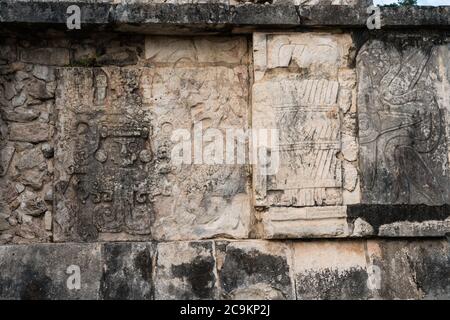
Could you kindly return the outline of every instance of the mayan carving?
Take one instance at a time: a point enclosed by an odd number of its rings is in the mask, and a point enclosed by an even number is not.
[[[229,162],[225,156],[225,148],[227,131],[248,130],[248,75],[246,43],[242,37],[216,39],[208,37],[204,39],[148,37],[146,41],[146,58],[157,67],[145,69],[142,78],[143,101],[155,114],[154,128],[155,144],[157,151],[157,171],[172,170],[165,177],[164,183],[171,187],[171,197],[159,197],[155,199],[156,220],[153,226],[154,237],[158,239],[171,240],[209,237],[217,234],[240,238],[248,236],[250,222],[249,169],[245,162],[239,163],[234,156]],[[169,159],[173,155],[179,159]]]
[[[139,96],[135,92],[139,77],[139,73],[133,70],[113,68],[101,69],[75,69],[62,70],[59,78],[62,88],[75,81],[75,92],[60,90],[57,101],[60,121],[59,142],[56,151],[56,168],[60,177],[55,185],[58,235],[62,239],[94,240],[103,234],[125,234],[148,237],[151,232],[150,227],[154,218],[153,197],[159,189],[152,147],[152,128],[149,114],[144,115]],[[114,90],[110,87],[121,83],[122,88]]]
[[[258,110],[273,108],[276,128],[282,128],[280,132],[278,149],[281,168],[279,172],[267,178],[266,184],[268,192],[266,201],[274,205],[295,206],[304,206],[341,203],[339,187],[342,187],[341,161],[335,155],[340,149],[340,122],[338,116],[337,94],[338,81],[321,80],[294,80],[280,81],[278,86],[270,83],[272,93],[276,92],[276,95],[272,95],[273,99],[261,101],[257,98]],[[257,89],[269,92],[269,87],[258,87]],[[290,95],[282,97],[283,93],[288,91]],[[286,168],[291,168],[296,174],[294,175]],[[262,96],[257,91],[255,96]],[[285,192],[276,192],[281,189]]]
[[[214,150],[218,142],[225,144],[225,132],[230,129],[245,129],[247,125],[247,68],[244,64],[246,51],[245,43],[240,38],[221,41],[208,40],[198,44],[203,47],[216,46],[227,50],[208,61],[198,56],[195,47],[184,48],[185,40],[155,38],[147,38],[149,62],[155,64],[156,68],[71,68],[60,70],[58,79],[59,89],[56,102],[58,110],[58,133],[55,168],[57,173],[55,185],[56,215],[55,222],[57,240],[73,239],[87,241],[99,239],[113,240],[140,239],[187,239],[193,234],[198,238],[225,233],[233,238],[247,236],[250,217],[248,189],[248,169],[245,163],[224,163],[224,149]],[[214,66],[229,55],[236,63],[230,67]],[[153,53],[158,48],[172,51],[170,55],[163,52]],[[196,57],[208,66],[196,67]],[[217,154],[209,162],[208,151]],[[176,63],[172,65],[171,56],[178,56]],[[170,45],[161,47],[161,41]]]
[[[383,42],[374,40],[365,44],[358,56],[358,71],[359,75],[358,92],[358,111],[361,177],[362,181],[362,202],[367,203],[392,204],[416,204],[439,205],[449,202],[449,181],[446,130],[446,112],[442,93],[448,97],[448,92],[439,91],[440,84],[446,81],[441,74],[439,63],[442,51],[440,46],[417,39],[411,39],[399,47],[392,41]]]
[[[445,0],[0,0],[0,300],[72,299],[77,300],[177,300],[159,305],[167,319],[266,317],[277,319],[284,309],[266,300],[366,299],[450,299],[450,4]],[[36,313],[36,308],[15,308],[14,314],[26,309]],[[228,300],[219,304],[208,300]]]
[[[253,173],[255,194],[255,206],[262,209],[262,218],[265,235],[269,237],[322,236],[343,236],[349,233],[345,219],[345,209],[342,205],[359,201],[358,177],[356,166],[357,147],[355,134],[356,124],[354,120],[355,109],[353,99],[356,79],[354,70],[348,68],[351,46],[350,39],[345,36],[324,34],[255,34],[254,39],[255,83],[253,87],[253,129],[266,128],[276,130],[277,134],[268,150],[271,155],[276,154],[278,158],[278,168],[273,173],[255,166]]]

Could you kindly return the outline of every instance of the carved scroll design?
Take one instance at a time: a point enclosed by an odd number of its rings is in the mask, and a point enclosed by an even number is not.
[[[363,201],[387,203],[409,203],[422,202],[428,204],[441,204],[447,202],[449,181],[443,169],[446,164],[444,115],[438,104],[436,94],[432,84],[432,76],[436,67],[434,63],[435,47],[425,43],[418,47],[409,47],[399,51],[392,44],[373,41],[362,49],[358,57],[358,67],[360,79],[359,87],[359,134],[361,150],[361,170],[363,186]]]

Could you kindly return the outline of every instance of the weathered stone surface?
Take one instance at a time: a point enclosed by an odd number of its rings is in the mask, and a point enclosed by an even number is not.
[[[155,299],[218,299],[218,280],[216,270],[216,262],[214,254],[215,245],[213,241],[203,241],[199,242],[170,242],[158,244],[158,254],[155,275]]]
[[[20,50],[20,59],[25,62],[43,65],[57,66],[61,66],[68,65],[70,60],[69,50],[65,48],[28,48]]]
[[[264,237],[277,239],[288,238],[309,238],[346,237],[351,235],[352,231],[351,226],[348,222],[347,215],[347,208],[344,206],[327,206],[325,207],[305,207],[301,208],[283,207],[273,207],[270,211],[262,213],[262,221],[264,229]]]
[[[152,274],[154,266],[154,247],[152,243],[105,243],[102,247],[103,271],[100,287],[100,295],[101,299],[118,299],[147,300],[153,298],[153,287]]]
[[[355,205],[348,207],[347,214],[349,223],[354,225],[354,230],[352,235],[356,236],[373,235],[377,235],[385,237],[413,237],[417,236],[430,237],[435,237],[444,236],[450,232],[450,205],[437,206],[417,205]],[[358,228],[363,226],[368,229],[360,235]]]
[[[301,34],[258,34],[254,36],[254,57],[255,83],[253,87],[252,106],[252,129],[257,130],[268,129],[277,130],[278,136],[274,138],[275,143],[267,146],[272,157],[278,161],[278,167],[268,169],[260,166],[254,166],[253,175],[256,206],[265,208],[266,213],[262,214],[264,233],[266,237],[344,236],[348,234],[344,201],[343,191],[351,192],[355,191],[358,179],[355,164],[355,153],[356,139],[352,134],[356,129],[356,123],[350,121],[355,111],[351,104],[356,78],[349,66],[351,62],[352,41],[348,35],[319,33]],[[306,208],[312,206],[330,206],[326,208]],[[297,220],[296,229],[292,223]],[[343,171],[343,165],[347,170]]]
[[[289,258],[289,249],[285,244],[276,242],[256,241],[242,241],[238,242],[218,242],[216,246],[218,273],[220,280],[222,298],[227,299],[293,299],[295,295],[291,276],[292,268]]]
[[[225,163],[223,150],[217,149],[218,157],[206,157],[209,145],[225,145],[226,130],[245,130],[248,125],[248,73],[246,65],[242,65],[246,60],[246,42],[243,38],[229,39],[208,39],[186,46],[186,40],[166,39],[167,46],[161,52],[161,38],[151,38],[146,40],[146,56],[149,62],[163,66],[153,69],[146,69],[143,78],[143,101],[150,106],[155,115],[155,145],[158,155],[158,168],[159,172],[170,171],[163,177],[168,189],[155,201],[156,219],[153,229],[156,239],[191,239],[211,237],[217,234],[240,238],[247,237],[250,220],[250,203],[247,188],[247,167],[243,164],[238,164],[236,160],[232,163]],[[178,164],[171,158],[180,142],[180,132],[188,145],[182,152],[184,161]],[[212,141],[206,139],[207,131],[217,134]],[[229,67],[213,66],[217,63],[227,63],[228,60],[232,63]]]
[[[368,241],[368,253],[370,263],[374,266],[380,280],[375,297],[379,297],[385,299],[450,299],[450,250],[448,241],[444,240],[424,240],[422,241]]]
[[[39,122],[32,122],[30,123],[11,123],[9,127],[10,129],[9,136],[11,141],[16,141],[36,143],[46,141],[49,139],[49,128],[48,124]]]
[[[9,145],[1,146],[0,161],[0,177],[4,176],[7,172],[13,156],[15,151],[15,147],[11,144]]]
[[[294,244],[294,274],[296,286],[297,299],[366,299],[372,296],[368,283],[368,277],[364,246],[363,242],[338,242],[324,241],[322,242],[300,242]]]
[[[156,245],[149,242],[89,244],[44,244],[0,246],[0,299],[7,299],[166,299],[362,299],[448,299],[450,292],[449,272],[450,254],[448,241],[444,239],[428,240],[366,240],[350,241],[346,240],[296,241],[287,243],[261,240],[241,241],[181,241],[160,243]],[[80,289],[76,289],[78,283],[74,277],[75,273],[80,275]],[[5,238],[2,234],[0,240]]]
[[[55,191],[56,208],[55,223],[55,238],[60,241],[72,239],[90,241],[98,239],[101,233],[112,234],[120,240],[125,233],[139,237],[148,237],[150,233],[150,226],[154,218],[152,199],[156,191],[158,180],[154,173],[153,159],[151,145],[152,127],[150,121],[150,114],[144,114],[138,88],[140,71],[136,69],[125,69],[113,68],[103,69],[69,68],[60,71],[58,81],[61,86],[55,103],[59,111],[57,143],[55,147],[55,168],[56,172]]]
[[[247,30],[264,29],[269,26],[273,29],[291,27],[300,25],[313,26],[323,26],[367,28],[366,24],[368,16],[367,11],[370,1],[359,1],[353,5],[353,1],[340,0],[302,1],[295,1],[278,0],[273,4],[266,2],[230,1],[230,5],[221,1],[192,2],[178,1],[152,2],[144,1],[126,2],[87,2],[82,0],[69,3],[79,3],[82,10],[82,23],[87,28],[110,26],[117,30],[128,31],[135,31],[163,30],[167,32],[168,28],[185,31],[187,27],[194,30],[217,30],[229,31],[229,27],[251,26]],[[0,23],[15,23],[19,25],[30,23],[38,26],[50,24],[65,28],[67,16],[67,1],[10,1],[2,0],[0,4]],[[429,26],[445,28],[450,24],[449,15],[450,6],[433,7],[407,6],[405,7],[381,7],[382,22],[383,28],[413,26]]]
[[[90,245],[71,244],[51,245],[26,245],[0,246],[0,267],[2,271],[0,275],[0,298],[5,299],[98,299],[101,273],[100,245],[96,244]],[[69,266],[77,266],[81,280],[79,290],[72,286],[73,273]]]
[[[437,205],[448,204],[450,200],[450,182],[448,148],[446,130],[449,105],[447,92],[442,92],[441,87],[449,82],[445,75],[448,65],[442,63],[448,58],[448,45],[439,45],[439,39],[425,39],[407,35],[402,37],[380,40],[372,40],[366,43],[358,54],[358,111],[360,154],[360,169],[362,181],[362,202],[372,204],[416,204]],[[397,46],[401,41],[402,47]]]
[[[153,63],[200,63],[215,63],[238,64],[248,64],[247,43],[246,37],[213,37],[209,36],[199,37],[172,37],[169,39],[163,36],[146,37],[145,58],[149,60]]]
[[[383,30],[367,32],[366,0],[275,0],[263,5],[260,1],[159,1],[82,1],[82,31],[66,32],[67,1],[0,1],[0,278],[0,298],[139,299],[449,299],[449,242],[441,237],[450,235],[450,99],[449,8],[381,8]],[[228,158],[231,149],[227,143],[229,132],[249,135],[252,128],[252,140],[245,138],[245,159]],[[390,27],[419,25],[430,28],[385,31]],[[408,241],[365,239],[374,237],[410,237]],[[68,270],[76,271],[80,267],[81,289]],[[332,27],[299,30],[301,25]],[[276,129],[277,135],[263,136],[268,129]],[[35,242],[67,242],[54,245]]]
[[[223,160],[211,163],[205,155],[209,143],[203,136],[207,130],[216,130],[224,140],[226,129],[247,129],[248,83],[246,39],[240,37],[227,39],[211,38],[195,45],[208,50],[197,51],[195,46],[185,48],[186,40],[152,37],[146,40],[146,64],[154,64],[156,68],[66,68],[59,71],[56,106],[59,111],[57,143],[55,149],[56,192],[55,239],[61,241],[72,239],[90,241],[97,239],[116,240],[149,238],[167,240],[197,239],[222,235],[240,238],[248,236],[250,220],[250,206],[247,167],[242,164],[225,164]],[[189,144],[188,154],[192,145],[200,146],[200,156],[194,151],[193,157],[184,158],[187,162],[178,163],[172,159],[173,148],[180,147],[180,131]],[[230,57],[234,60],[227,66],[216,66],[227,62]],[[200,140],[196,140],[199,132]]]

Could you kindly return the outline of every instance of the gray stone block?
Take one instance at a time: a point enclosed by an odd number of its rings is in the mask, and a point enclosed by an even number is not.
[[[158,254],[155,275],[155,299],[218,299],[218,291],[216,269],[216,263],[214,255],[214,241],[199,241],[197,242],[170,242],[158,244]]]
[[[0,246],[0,299],[23,299],[27,300],[56,299],[99,299],[99,292],[102,266],[101,261],[101,244],[95,244],[85,245],[70,243],[71,244],[23,245]],[[80,276],[80,285],[78,288],[75,277]]]
[[[101,299],[120,299],[147,300],[153,298],[153,287],[152,274],[154,266],[154,246],[150,243],[141,242],[143,243],[105,243],[102,247],[103,270],[100,287],[100,295]]]
[[[226,299],[294,299],[294,293],[291,275],[291,266],[288,260],[288,247],[284,244],[280,242],[256,241],[239,241],[235,242],[219,242],[216,247],[218,263],[218,274],[220,279],[221,291],[221,298]]]

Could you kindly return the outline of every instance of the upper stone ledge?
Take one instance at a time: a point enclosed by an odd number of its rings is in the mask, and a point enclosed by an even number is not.
[[[337,1],[325,0],[270,0],[274,3],[263,4],[247,2],[237,2],[233,0],[199,0],[189,4],[184,0],[171,0],[164,2],[160,0],[77,0],[73,1],[59,0],[18,1],[0,0],[0,25],[48,25],[65,27],[68,15],[67,10],[69,5],[78,5],[81,10],[81,27],[108,27],[119,31],[124,30],[137,32],[150,31],[154,28],[167,27],[181,28],[185,27],[209,31],[243,27],[247,31],[269,28],[274,29],[284,29],[304,26],[311,27],[332,27],[367,28],[366,24],[370,14],[366,12],[370,2],[365,0],[341,0]],[[432,7],[418,6],[416,7],[380,7],[381,17],[381,28],[430,27],[448,29],[450,25],[450,6]]]

